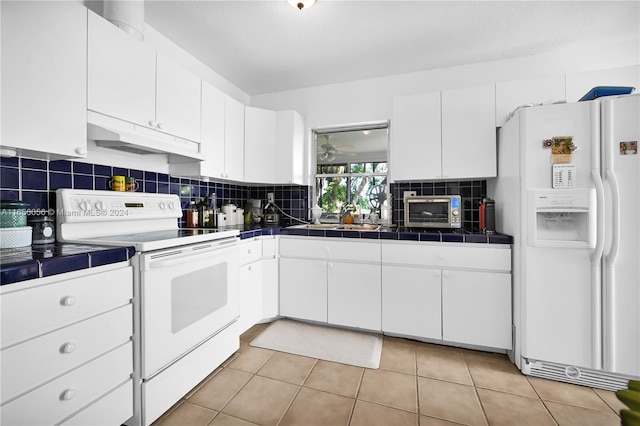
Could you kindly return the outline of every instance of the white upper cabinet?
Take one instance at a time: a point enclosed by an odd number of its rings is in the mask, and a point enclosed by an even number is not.
[[[275,160],[275,165],[274,169],[275,175],[275,184],[298,184],[303,185],[306,183],[304,177],[304,123],[302,117],[296,111],[288,110],[276,112]]]
[[[1,70],[1,141],[4,148],[15,148],[20,155],[42,158],[61,158],[86,157],[87,142],[86,113],[87,14],[87,9],[77,2],[4,2],[0,3],[1,13],[1,49],[2,53]]]
[[[495,88],[494,84],[488,85],[394,98],[390,164],[392,181],[405,180],[451,179],[470,178],[496,177]]]
[[[297,112],[290,110],[277,112],[251,107],[245,107],[244,157],[245,158],[244,181],[252,183],[293,184],[304,184],[303,172],[304,138],[304,124],[302,118]]]
[[[203,80],[202,85],[202,107],[201,114],[202,118],[201,131],[202,152],[207,159],[199,163],[201,170],[199,174],[203,176],[218,177],[223,177],[225,169],[225,109],[226,95],[221,91]]]
[[[156,85],[156,125],[158,130],[194,141],[201,141],[201,79],[197,76],[158,54],[157,58]]]
[[[251,107],[245,107],[244,138],[244,181],[254,183],[273,183],[275,179],[275,165],[276,157],[275,153],[276,139],[276,113],[273,111]]]
[[[393,98],[393,118],[391,126],[390,167],[390,173],[393,180],[436,179],[441,177],[441,95],[439,92]]]
[[[202,81],[202,89],[201,122],[200,130],[201,134],[201,152],[204,156],[206,160],[198,162],[174,163],[170,164],[170,173],[183,176],[195,176],[224,177],[225,169],[224,157],[225,149],[225,101],[226,95],[209,83]]]
[[[87,109],[149,128],[155,128],[156,53],[103,18],[89,11],[88,40],[88,78]]]
[[[514,110],[520,106],[530,104],[550,103],[565,100],[565,80],[563,75],[553,77],[523,80],[496,83],[496,127],[500,127],[505,124],[509,116]]]
[[[575,73],[566,75],[566,100],[569,102],[574,102],[579,100],[593,88],[599,86],[628,86],[636,88],[636,92],[640,91],[640,65],[633,66],[614,68],[589,72]]]
[[[446,179],[456,178],[485,178],[497,176],[497,153],[495,119],[495,84],[451,90],[442,91],[442,177]]]
[[[245,108],[243,104],[228,96],[225,96],[225,144],[224,157],[225,169],[223,178],[238,181],[242,181],[244,177],[244,118]]]
[[[89,12],[87,108],[92,111],[175,136],[200,143],[201,82],[200,78],[168,60],[94,13]]]

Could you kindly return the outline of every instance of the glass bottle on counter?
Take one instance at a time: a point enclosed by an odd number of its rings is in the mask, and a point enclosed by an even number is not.
[[[191,201],[188,208],[186,212],[186,226],[189,228],[197,228],[199,224],[198,221],[198,209],[196,206],[195,201]]]
[[[211,222],[211,218],[214,213],[213,209],[210,205],[208,196],[201,199],[197,206],[198,208],[198,212],[199,226],[204,228],[205,227],[213,227],[213,224]]]

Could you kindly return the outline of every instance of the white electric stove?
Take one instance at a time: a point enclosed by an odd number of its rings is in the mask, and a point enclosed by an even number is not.
[[[111,246],[133,246],[137,251],[131,260],[134,277],[134,416],[126,424],[134,426],[149,425],[160,416],[239,348],[239,330],[237,324],[239,313],[239,296],[238,229],[179,229],[177,220],[182,214],[178,195],[59,189],[57,193],[57,237],[58,241]]]

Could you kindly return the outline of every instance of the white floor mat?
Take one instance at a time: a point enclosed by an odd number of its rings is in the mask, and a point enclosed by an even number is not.
[[[381,335],[335,328],[282,319],[274,322],[249,344],[253,346],[341,363],[375,369],[379,368],[383,340]]]

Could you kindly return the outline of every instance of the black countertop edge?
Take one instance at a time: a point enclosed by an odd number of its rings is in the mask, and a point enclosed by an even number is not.
[[[41,245],[11,249],[2,249],[0,260],[0,286],[33,279],[46,277],[69,272],[86,269],[129,260],[135,253],[135,249],[131,247],[108,247],[78,244],[60,243]]]
[[[245,229],[239,225],[240,239],[246,239],[264,235],[286,235],[320,237],[348,238],[353,239],[369,239],[434,242],[451,242],[485,244],[513,244],[513,236],[498,233],[492,234],[486,234],[479,231],[461,230],[413,230],[405,228],[384,228],[379,231],[357,231],[352,230],[346,231],[337,230],[305,229],[286,227],[266,227]]]

